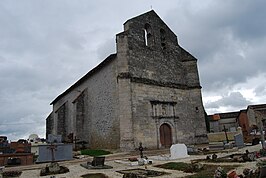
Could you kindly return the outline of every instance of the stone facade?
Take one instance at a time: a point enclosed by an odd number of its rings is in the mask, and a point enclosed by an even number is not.
[[[54,127],[53,129],[54,125],[53,113],[51,113],[46,119],[46,138],[48,138],[48,134],[53,133]]]
[[[254,135],[255,134],[258,132],[260,133],[262,128],[265,132],[266,128],[266,104],[259,104],[255,105],[249,105],[246,110],[241,110],[239,115],[238,117],[238,121],[239,125],[242,129],[243,134],[245,142],[251,142],[253,143],[256,138]],[[257,135],[257,138],[261,136]]]
[[[183,143],[190,144],[206,142],[206,130],[202,100],[197,65],[197,60],[190,54],[178,45],[177,37],[165,23],[160,18],[153,10],[146,13],[126,21],[124,25],[124,31],[116,35],[117,53],[111,55],[100,64],[88,73],[52,102],[53,110],[47,119],[47,132],[55,134],[62,134],[64,139],[71,132],[80,139],[88,142],[88,146],[92,148],[107,148],[134,149],[142,142],[145,147],[152,148],[158,148],[167,147],[174,143]]]
[[[246,112],[248,120],[249,126],[251,129],[254,126],[258,127],[260,129],[261,125],[263,125],[264,129],[266,129],[266,104],[260,104],[256,105],[249,105],[247,108],[247,112]]]

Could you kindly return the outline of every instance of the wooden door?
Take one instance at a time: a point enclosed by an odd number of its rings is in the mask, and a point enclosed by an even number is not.
[[[170,125],[169,125],[165,123],[166,124],[162,124],[160,127],[160,140],[162,147],[170,147],[172,144],[172,134]]]

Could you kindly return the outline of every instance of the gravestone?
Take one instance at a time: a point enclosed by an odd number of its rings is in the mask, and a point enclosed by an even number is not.
[[[104,164],[105,160],[105,156],[95,156],[94,158],[93,156],[93,160],[92,162],[88,162],[84,164],[85,163],[79,165],[81,165],[81,166],[87,169],[110,169],[114,167],[110,166]]]
[[[39,155],[36,161],[38,163],[46,162],[57,161],[71,160],[73,159],[72,150],[72,144],[54,144],[52,145],[57,147],[53,151],[55,153],[51,154],[52,150],[51,151],[50,145],[39,145]]]
[[[245,146],[243,136],[242,134],[236,134],[235,136],[234,134],[234,139],[236,147],[241,148]]]
[[[187,148],[185,144],[173,144],[170,148],[170,159],[175,159],[188,157],[189,156],[188,153]]]
[[[93,157],[93,160],[91,164],[93,166],[104,166],[105,158],[104,156],[96,156],[98,157]]]
[[[47,142],[50,143],[62,143],[62,136],[60,135],[49,134],[48,137],[48,138]]]

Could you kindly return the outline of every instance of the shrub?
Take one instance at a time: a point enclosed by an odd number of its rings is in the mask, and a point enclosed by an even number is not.
[[[21,175],[22,173],[22,171],[5,171],[7,172],[3,172],[3,177],[17,177]]]
[[[260,152],[260,156],[265,157],[266,155],[266,149],[260,149],[259,154]]]
[[[258,160],[256,165],[259,167],[266,167],[266,159],[260,159]]]

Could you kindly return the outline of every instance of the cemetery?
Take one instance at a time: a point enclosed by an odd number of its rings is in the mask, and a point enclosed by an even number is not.
[[[14,142],[8,141],[6,136],[0,136],[0,178],[147,178],[151,177],[170,178],[261,178],[266,177],[266,146],[265,141],[266,119],[266,104],[248,105],[246,109],[231,112],[207,114],[203,104],[202,96],[202,88],[198,67],[198,59],[180,45],[181,38],[173,30],[181,27],[181,23],[175,25],[172,30],[163,19],[155,12],[151,5],[151,10],[126,20],[123,24],[123,30],[115,35],[115,51],[102,60],[98,59],[102,55],[88,55],[89,58],[97,57],[97,65],[55,97],[49,104],[53,107],[46,119],[46,138],[40,139],[37,134],[31,134],[28,139],[20,139]],[[68,67],[67,63],[62,62],[66,55],[70,60],[72,50],[82,51],[88,48],[90,53],[82,52],[82,55],[103,53],[98,48],[103,41],[97,35],[104,36],[100,29],[102,25],[106,25],[110,29],[115,28],[102,23],[96,30],[91,29],[92,23],[88,20],[88,31],[81,26],[67,25],[66,29],[57,31],[61,33],[67,32],[68,39],[60,35],[51,35],[50,31],[28,40],[25,46],[29,48],[34,44],[34,55],[21,48],[20,42],[24,33],[30,37],[31,29],[39,31],[38,24],[30,21],[30,26],[20,22],[15,27],[27,26],[27,31],[20,27],[9,31],[18,33],[12,36],[17,53],[37,59],[38,47],[43,47],[41,51],[47,58],[53,58],[53,51],[46,53],[43,49],[59,51],[61,55],[54,58],[63,64],[51,63],[55,70],[63,69],[66,75],[58,75],[51,70],[44,70],[52,82],[47,85],[41,83],[47,79],[38,75],[32,80],[22,81],[24,87],[12,87],[12,89],[22,88],[21,93],[28,88],[34,89],[33,93],[27,91],[27,99],[34,96],[39,99],[47,97],[49,92],[39,92],[47,94],[41,97],[35,87],[31,87],[28,82],[40,78],[41,88],[46,89],[53,87],[53,91],[61,89],[64,81],[72,81],[67,78],[70,71],[76,67]],[[232,66],[226,76],[230,80],[225,80],[221,84],[230,82],[231,93],[214,102],[216,106],[224,99],[234,96],[245,98],[240,91],[234,91],[232,83],[238,83],[230,77],[230,70],[236,71]],[[17,63],[14,68],[20,69],[21,77],[28,78],[32,72],[38,73],[39,69],[23,61],[22,69]],[[226,23],[226,27],[223,35],[219,35],[215,29],[209,36],[215,35],[222,40],[224,35],[232,41],[243,42],[232,35],[237,32]],[[53,39],[53,43],[63,39],[63,43],[54,48],[38,43],[39,37],[43,39]],[[220,53],[209,53],[208,57],[214,55],[215,67],[211,66],[211,59],[206,66],[209,71],[217,70],[215,77],[221,73],[216,68]],[[238,59],[246,58],[248,41],[236,51]],[[33,112],[29,118],[25,116],[15,125],[26,124],[41,124],[26,122],[39,115]],[[205,24],[195,23],[203,26],[195,31],[206,30],[208,25],[220,27],[214,15],[215,24],[211,21]],[[190,16],[209,20],[205,16],[197,15],[198,11],[190,15],[188,9],[184,9]],[[259,90],[266,92],[263,83],[253,91],[258,97]],[[203,41],[202,46],[219,48],[207,40]],[[57,32],[56,21],[46,20],[53,25],[52,31]],[[213,79],[215,88],[222,90],[219,84],[219,79]],[[12,59],[17,56],[4,54],[0,59]],[[260,79],[260,76],[245,77],[240,76],[246,80]],[[96,39],[82,39],[92,32]],[[189,37],[194,40],[193,45],[198,46],[197,40],[192,33]],[[5,96],[3,101],[13,101],[12,107],[17,100],[13,100]],[[79,35],[71,34],[77,26],[79,30]],[[54,9],[61,12],[62,8],[61,4]],[[8,14],[8,5],[4,8],[4,14]],[[50,12],[44,15],[54,17],[54,13]],[[70,22],[80,16],[73,13],[76,18],[66,20]],[[8,79],[20,78],[13,74]],[[12,11],[10,19],[17,18]],[[83,64],[76,59],[74,65]],[[251,104],[246,100],[239,100],[245,104]],[[104,16],[105,9],[101,8],[101,15]],[[225,52],[233,46],[222,48]],[[169,15],[176,10],[172,6]],[[4,123],[1,125],[13,125],[14,123]],[[220,39],[220,44],[224,46],[225,42]],[[17,117],[17,111],[10,107]],[[64,54],[65,48],[71,52]],[[7,18],[8,25],[13,27]],[[109,45],[101,46],[109,49]],[[28,16],[31,11],[25,11]],[[23,130],[29,128],[20,126]],[[21,28],[23,33],[18,35]],[[11,96],[16,97],[15,91]],[[261,52],[256,50],[253,54]],[[229,31],[233,34],[226,35]],[[200,39],[207,38],[203,35]],[[23,111],[23,106],[18,108]],[[65,15],[59,15],[60,19]],[[37,15],[34,19],[40,19]],[[76,58],[80,57],[75,53]]]
[[[255,145],[243,145],[240,139],[235,142],[231,143],[232,147],[225,146],[219,149],[209,149],[209,145],[196,145],[174,144],[169,148],[154,150],[146,148],[144,143],[140,143],[138,148],[134,151],[122,152],[115,150],[82,150],[87,155],[81,155],[82,151],[73,150],[72,144],[61,143],[60,136],[50,136],[46,145],[39,146],[39,155],[36,161],[37,164],[18,166],[11,166],[1,167],[0,172],[1,177],[15,177],[24,178],[28,177],[59,178],[75,177],[92,178],[128,178],[151,177],[176,177],[195,178],[199,177],[232,178],[242,177],[251,178],[259,178],[264,176],[264,168],[266,164],[266,153],[261,144]],[[240,138],[237,135],[236,139]],[[240,147],[238,142],[241,142]]]
[[[125,152],[119,150],[90,149],[83,146],[78,148],[74,143],[62,143],[62,135],[49,135],[46,141],[39,144],[35,144],[34,153],[31,152],[30,146],[30,142],[36,142],[37,136],[29,136],[29,142],[22,140],[16,143],[9,144],[6,137],[2,139],[2,153],[0,157],[4,158],[8,155],[13,154],[9,161],[14,159],[14,164],[9,164],[9,162],[2,162],[2,167],[0,167],[0,177],[18,177],[22,178],[31,177],[40,177],[47,178],[64,177],[105,178],[109,177],[111,178],[160,177],[203,177],[228,178],[247,177],[258,178],[263,177],[266,160],[266,150],[263,144],[252,145],[244,143],[244,139],[240,129],[236,132],[229,132],[211,133],[208,137],[209,144],[193,145],[187,145],[183,143],[173,144],[169,147],[162,149],[151,149],[147,148],[145,142],[140,142],[138,147],[133,150],[129,150]],[[36,154],[34,161],[32,159],[30,164],[22,164],[18,160],[24,161],[19,156],[26,153],[32,155]]]

